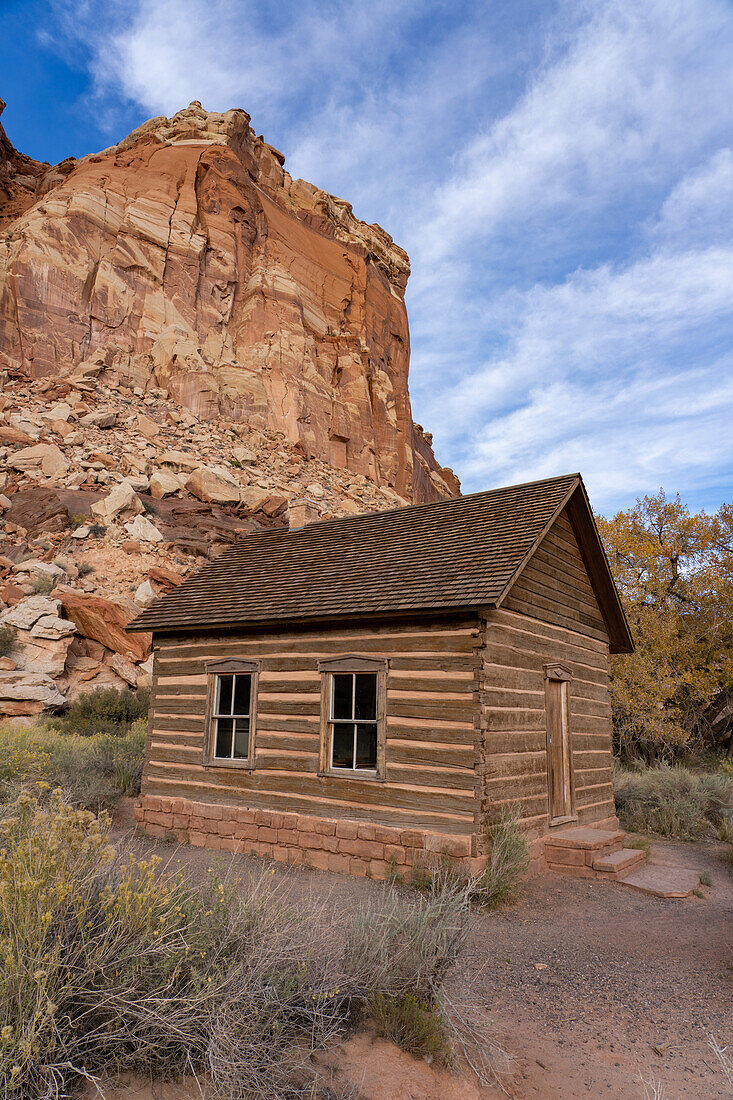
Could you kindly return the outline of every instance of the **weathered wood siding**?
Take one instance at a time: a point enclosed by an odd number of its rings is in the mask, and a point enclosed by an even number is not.
[[[486,612],[481,680],[482,772],[482,813],[492,820],[504,804],[518,804],[527,827],[543,833],[548,825],[548,796],[544,664],[558,660],[570,669],[573,678],[569,687],[569,721],[576,810],[581,825],[614,816],[608,636],[567,515],[562,513],[515,584],[501,609]]]
[[[467,834],[473,833],[478,800],[477,744],[480,625],[478,615],[456,620],[438,620],[363,626],[359,628],[201,637],[186,635],[154,637],[155,670],[143,793],[341,818],[372,821],[387,825],[430,828],[444,833]],[[386,781],[318,775],[321,685],[318,659],[347,654],[388,656],[386,723]],[[260,659],[254,771],[203,765],[206,688],[205,661],[225,657]]]

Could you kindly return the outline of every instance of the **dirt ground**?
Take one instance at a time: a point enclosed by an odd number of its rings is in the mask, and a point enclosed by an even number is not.
[[[644,1089],[664,1085],[664,1100],[729,1100],[732,1096],[707,1041],[710,1034],[733,1050],[733,872],[719,858],[720,845],[653,842],[657,857],[708,873],[713,885],[703,888],[704,897],[662,901],[617,884],[545,875],[526,883],[517,902],[492,913],[472,915],[468,947],[451,984],[451,995],[468,1003],[488,1003],[497,1038],[512,1059],[506,1087],[513,1100],[571,1100],[576,1097],[632,1098],[659,1095]],[[457,1090],[431,1068],[368,1036],[356,1036],[340,1051],[343,1064],[351,1068],[350,1079],[372,1100],[462,1100],[500,1095],[497,1090],[473,1091],[466,1082]],[[350,911],[384,886],[374,882],[305,869],[287,868],[274,863],[275,875],[286,890]],[[116,820],[115,839],[189,868],[195,876],[202,875],[221,854],[131,835],[127,818]],[[222,867],[243,882],[261,870],[261,860],[233,855]]]

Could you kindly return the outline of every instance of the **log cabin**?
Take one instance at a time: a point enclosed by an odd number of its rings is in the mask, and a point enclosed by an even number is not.
[[[507,808],[517,813],[530,845],[533,871],[543,868],[543,840],[567,826],[615,828],[608,654],[631,652],[631,636],[579,473],[430,503],[247,535],[134,620],[130,630],[152,632],[154,665],[145,770],[136,818],[151,835],[179,837],[194,844],[382,879],[393,871],[409,879],[412,868],[431,853],[445,853],[476,873],[490,852],[489,830]]]

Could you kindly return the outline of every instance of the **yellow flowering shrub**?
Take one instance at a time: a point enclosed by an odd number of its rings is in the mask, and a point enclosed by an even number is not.
[[[113,805],[122,794],[133,795],[139,793],[145,746],[145,724],[140,722],[123,735],[101,734],[86,737],[65,733],[40,722],[29,728],[21,729],[7,725],[0,725],[0,801],[15,797],[21,789],[40,782],[62,787],[71,801],[88,809],[98,810]]]

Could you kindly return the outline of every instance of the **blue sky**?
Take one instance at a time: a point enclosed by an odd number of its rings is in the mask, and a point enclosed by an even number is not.
[[[492,3],[432,2],[428,0],[281,0],[273,4],[241,0],[6,0],[0,7],[0,95],[9,102],[2,123],[22,151],[52,161],[106,147],[152,114],[171,114],[194,98],[210,109],[246,108],[257,131],[286,154],[288,170],[351,201],[358,217],[381,223],[410,254],[413,272],[407,294],[412,340],[411,390],[415,418],[433,432],[439,460],[456,468],[466,491],[581,469],[596,507],[607,512],[663,485],[695,506],[713,508],[733,496],[733,7],[722,0],[496,0]]]

